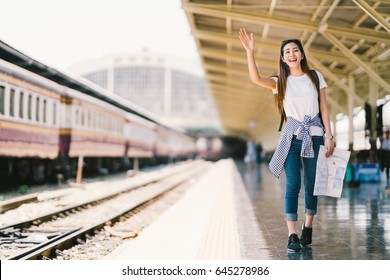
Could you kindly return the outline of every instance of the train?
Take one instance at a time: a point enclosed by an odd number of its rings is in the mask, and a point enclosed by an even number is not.
[[[43,182],[61,176],[65,179],[74,176],[77,171],[78,158],[83,157],[84,173],[114,172],[136,167],[143,164],[158,164],[194,158],[196,151],[196,139],[179,129],[171,127],[148,111],[82,78],[58,71],[28,57],[0,40],[0,185],[4,186]]]

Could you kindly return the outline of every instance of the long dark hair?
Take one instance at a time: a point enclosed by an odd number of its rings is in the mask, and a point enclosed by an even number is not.
[[[313,83],[315,85],[316,85],[315,81],[310,72],[310,68],[309,68],[306,56],[301,41],[298,39],[288,39],[281,42],[279,62],[278,77],[278,94],[274,94],[275,104],[281,114],[283,111],[283,102],[285,97],[285,93],[286,89],[287,79],[290,74],[289,66],[283,61],[283,54],[284,48],[287,44],[291,43],[295,43],[298,47],[304,58],[300,61],[301,67],[303,72],[307,74]]]

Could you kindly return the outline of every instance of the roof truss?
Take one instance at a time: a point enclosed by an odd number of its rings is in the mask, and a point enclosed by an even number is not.
[[[344,0],[315,0],[311,1],[271,0],[182,0],[183,10],[186,12],[199,53],[210,89],[215,101],[225,133],[243,136],[254,136],[267,149],[275,148],[277,136],[278,115],[273,105],[273,97],[270,91],[252,85],[249,79],[245,52],[238,38],[238,29],[244,27],[255,35],[256,45],[256,59],[260,74],[270,76],[276,74],[279,56],[280,41],[287,38],[298,38],[302,40],[311,66],[323,74],[328,84],[328,100],[332,115],[348,112],[348,101],[355,106],[362,106],[365,101],[372,100],[371,95],[381,98],[390,93],[390,34],[390,1]]]

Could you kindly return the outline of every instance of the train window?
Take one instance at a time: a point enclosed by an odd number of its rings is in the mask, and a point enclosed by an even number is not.
[[[10,116],[14,116],[15,114],[14,108],[15,102],[15,89],[11,88],[10,91],[10,107],[9,114]]]
[[[84,127],[84,111],[82,110],[80,111],[81,119],[81,127]]]
[[[4,115],[5,106],[4,102],[5,104],[5,88],[4,86],[0,86],[0,114],[3,115]]]
[[[96,111],[95,114],[94,128],[97,129],[99,125],[99,113],[98,115]]]
[[[40,105],[40,98],[38,97],[36,97],[36,113],[35,111],[36,119],[35,117],[36,121],[40,122],[39,121],[39,119],[40,107],[39,109]]]
[[[85,118],[85,127],[88,128],[89,128],[90,121],[90,117],[89,110],[87,110],[84,112]]]
[[[19,100],[19,117],[23,119],[24,105],[24,92],[22,91],[20,91]]]
[[[43,123],[46,123],[46,117],[47,103],[46,99],[44,99],[43,102]]]
[[[98,113],[96,112],[94,112],[94,129],[97,129],[98,125]]]
[[[56,125],[56,115],[57,111],[56,113],[57,104],[55,101],[53,104],[53,125]]]
[[[92,128],[92,112],[90,111],[88,111],[88,128]]]
[[[27,113],[28,113],[27,115],[29,120],[32,120],[32,96],[30,93],[28,96],[28,104]]]
[[[92,129],[95,128],[95,112],[92,111],[91,114],[91,127]]]
[[[74,125],[77,126],[79,122],[78,117],[79,119],[79,112],[77,108],[75,110],[75,114]]]

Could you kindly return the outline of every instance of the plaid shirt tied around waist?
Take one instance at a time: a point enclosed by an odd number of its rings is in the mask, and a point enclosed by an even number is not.
[[[279,140],[278,145],[272,158],[269,164],[269,167],[272,173],[275,177],[279,178],[283,169],[285,161],[289,152],[294,133],[299,127],[300,129],[296,139],[302,140],[301,157],[314,158],[314,153],[313,146],[310,129],[311,126],[317,126],[323,128],[319,115],[316,115],[313,119],[309,116],[305,115],[303,123],[293,118],[289,117],[287,120],[285,127]]]

